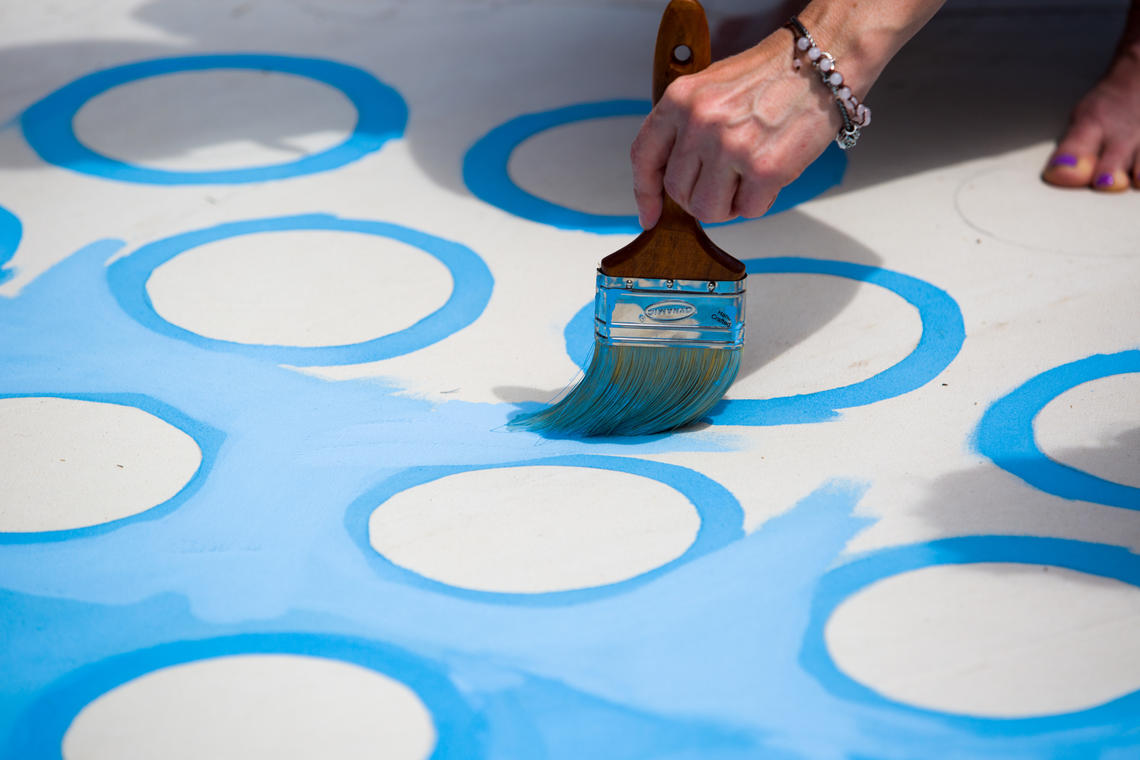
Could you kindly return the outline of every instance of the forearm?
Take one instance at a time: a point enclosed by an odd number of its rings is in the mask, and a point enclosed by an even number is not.
[[[812,0],[797,16],[812,34],[820,47],[833,55],[847,82],[858,96],[864,97],[887,64],[902,47],[943,5],[944,0]],[[1135,0],[1134,11],[1140,4],[1140,0]]]

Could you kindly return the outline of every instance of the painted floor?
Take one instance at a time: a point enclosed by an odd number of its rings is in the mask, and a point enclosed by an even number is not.
[[[646,102],[659,2],[89,0],[60,4],[3,0],[0,4],[0,643],[0,755],[13,760],[171,758],[839,760],[1140,758],[1140,191],[1111,196],[1045,187],[1036,177],[1072,103],[1106,65],[1121,4],[1053,3],[1043,10],[952,4],[902,53],[868,98],[876,121],[849,157],[830,150],[781,196],[777,214],[710,232],[749,266],[749,339],[739,380],[708,420],[679,434],[636,439],[550,440],[504,428],[510,416],[550,399],[588,358],[594,266],[635,231],[627,152]]]

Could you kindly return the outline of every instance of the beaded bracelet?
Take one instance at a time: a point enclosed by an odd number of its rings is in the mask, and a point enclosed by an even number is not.
[[[815,42],[812,36],[797,17],[792,17],[786,25],[794,33],[793,66],[797,71],[800,67],[800,61],[797,56],[797,51],[806,54],[808,59],[819,75],[822,83],[831,91],[844,124],[835,139],[839,147],[845,150],[855,146],[860,135],[860,130],[871,123],[871,111],[867,106],[861,103],[848,86],[844,85],[843,76],[835,69],[835,60],[830,53],[822,51]]]

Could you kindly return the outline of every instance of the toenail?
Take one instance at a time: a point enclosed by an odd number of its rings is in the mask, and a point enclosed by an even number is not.
[[[1098,187],[1111,187],[1114,183],[1114,175],[1110,173],[1103,173],[1097,177],[1095,182]]]
[[[1077,158],[1071,154],[1060,154],[1054,157],[1050,162],[1050,166],[1064,166],[1075,167],[1078,162]]]

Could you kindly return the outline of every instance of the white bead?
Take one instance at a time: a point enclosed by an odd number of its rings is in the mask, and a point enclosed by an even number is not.
[[[810,46],[810,42],[807,37],[800,37],[796,42],[796,46],[798,50],[802,51],[806,51]]]
[[[842,87],[838,92],[838,96],[842,99],[846,101],[851,95],[851,91],[849,87]]]
[[[829,77],[828,82],[833,86],[837,86],[841,84],[843,80],[842,75],[838,72],[833,72]]]
[[[810,60],[814,61],[820,58],[822,52],[817,46],[813,46],[806,52]]]
[[[860,104],[855,111],[855,116],[862,126],[868,126],[871,121],[871,110],[864,105]]]
[[[822,58],[819,62],[819,67],[821,71],[826,72],[831,70],[834,64],[831,59],[826,58]]]

